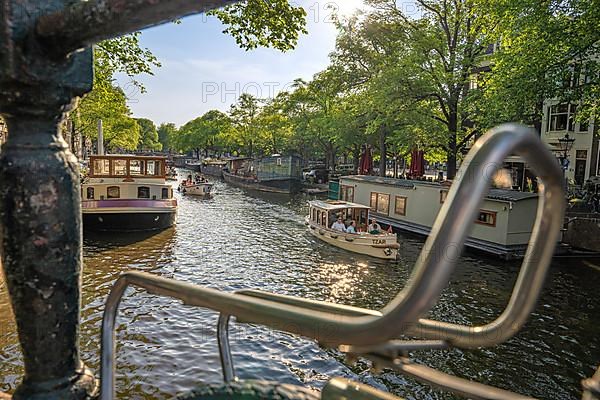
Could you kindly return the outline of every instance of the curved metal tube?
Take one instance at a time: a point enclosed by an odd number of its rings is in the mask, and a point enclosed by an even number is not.
[[[560,169],[555,159],[541,142],[533,130],[519,125],[509,124],[496,128],[477,141],[459,171],[460,175],[451,188],[406,287],[382,310],[382,315],[358,315],[344,311],[344,307],[324,302],[307,301],[302,299],[284,300],[275,295],[263,294],[260,298],[249,295],[227,293],[138,272],[127,272],[120,277],[109,297],[103,323],[102,344],[102,377],[106,379],[105,371],[112,371],[109,359],[114,353],[114,328],[116,309],[126,286],[130,284],[145,288],[148,292],[177,298],[189,305],[204,307],[236,317],[244,322],[262,324],[272,328],[309,337],[329,345],[372,345],[384,342],[406,332],[414,333],[421,337],[446,340],[459,347],[477,347],[497,344],[512,336],[525,321],[536,302],[560,231],[565,205]],[[505,310],[497,320],[482,327],[467,327],[419,319],[436,301],[449,279],[494,173],[501,166],[504,159],[512,153],[522,156],[542,180],[537,217],[526,256],[511,298]],[[113,380],[102,380],[103,399],[113,399],[103,395],[114,386]],[[449,249],[456,250],[456,257],[447,256]]]
[[[230,316],[226,314],[220,314],[219,317],[217,327],[217,338],[224,382],[229,383],[236,380],[234,365],[229,342],[229,328]]]

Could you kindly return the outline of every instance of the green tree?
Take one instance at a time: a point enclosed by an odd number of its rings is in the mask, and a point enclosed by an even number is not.
[[[141,136],[139,145],[137,149],[144,151],[149,151],[162,150],[162,144],[159,140],[159,137],[157,129],[153,121],[145,118],[137,118],[136,121],[140,127],[141,131]]]
[[[174,123],[162,123],[158,128],[158,139],[162,146],[162,151],[171,151],[173,147],[173,140],[177,133],[177,129]]]

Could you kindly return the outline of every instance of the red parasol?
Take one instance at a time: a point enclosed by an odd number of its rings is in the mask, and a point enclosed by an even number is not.
[[[373,171],[373,161],[370,147],[366,145],[359,161],[358,172],[359,175],[370,175]]]
[[[424,151],[414,149],[411,154],[411,161],[409,173],[412,178],[422,177],[424,175],[425,167]]]

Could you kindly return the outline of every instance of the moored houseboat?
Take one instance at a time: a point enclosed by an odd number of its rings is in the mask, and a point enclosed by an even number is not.
[[[309,202],[309,214],[304,218],[312,235],[332,245],[346,250],[379,258],[388,259],[396,259],[399,247],[396,234],[383,231],[375,231],[367,232],[369,221],[369,207],[344,201],[326,201],[317,200]],[[342,231],[332,228],[333,224],[340,219],[347,229],[351,224],[355,225],[355,232]]]
[[[219,178],[223,178],[223,170],[227,164],[227,160],[215,159],[203,159],[200,169],[202,174],[212,176]]]
[[[390,225],[397,229],[423,235],[428,235],[448,193],[449,185],[442,183],[397,179],[370,176],[348,176],[340,178],[339,199],[368,205],[373,216],[386,225]],[[491,189],[481,205],[478,217],[466,242],[466,246],[505,258],[518,258],[524,256],[533,227],[538,203],[538,194],[500,189]]]
[[[300,158],[295,156],[282,156],[277,155],[258,160],[254,160],[249,158],[237,158],[229,160],[227,165],[223,170],[223,177],[226,182],[246,189],[277,193],[289,194],[299,191],[301,187],[302,172]]]
[[[90,166],[89,175],[82,185],[82,208],[84,229],[102,231],[145,231],[165,229],[173,225],[176,217],[177,203],[173,196],[173,189],[170,184],[166,184],[166,158],[155,156],[150,157],[126,155],[98,155],[90,157]]]

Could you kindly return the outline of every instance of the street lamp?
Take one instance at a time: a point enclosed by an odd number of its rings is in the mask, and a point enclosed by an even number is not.
[[[574,145],[575,139],[569,137],[568,131],[563,138],[558,139],[560,151],[561,149],[563,153],[561,158],[559,157],[563,171],[563,177],[565,180],[565,188],[568,189],[568,184],[566,176],[566,172],[569,166],[569,154]]]

